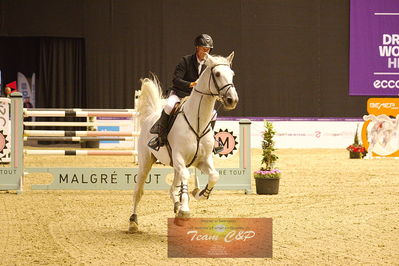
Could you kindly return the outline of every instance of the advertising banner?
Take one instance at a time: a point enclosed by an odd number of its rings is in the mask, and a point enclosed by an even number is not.
[[[35,98],[32,92],[30,83],[24,74],[20,72],[18,72],[17,77],[18,91],[21,92],[24,100],[24,108],[33,108],[35,103],[34,102]],[[33,80],[35,77],[35,73],[32,77],[32,84],[35,84],[35,81]]]
[[[399,0],[351,0],[350,11],[350,48],[349,95],[389,96],[399,96]]]
[[[190,218],[180,221],[179,218],[168,218],[168,257],[171,258],[272,258],[272,218]]]
[[[368,157],[399,157],[399,98],[370,98],[367,102],[367,110],[369,114],[363,117],[365,121],[362,130],[362,141],[368,152]]]

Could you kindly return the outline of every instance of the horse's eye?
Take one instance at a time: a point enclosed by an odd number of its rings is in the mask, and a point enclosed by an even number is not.
[[[215,76],[216,74],[216,77],[218,77],[220,76],[220,72],[216,72]]]

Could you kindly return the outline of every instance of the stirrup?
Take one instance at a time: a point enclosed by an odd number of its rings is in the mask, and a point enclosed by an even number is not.
[[[224,146],[222,142],[218,140],[215,139],[218,144],[218,146],[213,148],[214,153],[217,154],[218,154],[224,150]]]
[[[216,148],[215,146],[213,150],[215,154],[217,154],[221,153],[224,149],[224,147],[222,146],[217,146]]]
[[[156,151],[159,151],[160,147],[161,147],[159,141],[159,137],[157,136],[155,137],[154,137],[148,142],[148,146]]]

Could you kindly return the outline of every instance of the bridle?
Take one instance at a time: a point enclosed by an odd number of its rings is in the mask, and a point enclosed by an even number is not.
[[[228,83],[220,87],[215,76],[214,70],[215,68],[216,67],[221,65],[230,66],[229,64],[217,64],[213,66],[210,71],[211,73],[209,79],[208,85],[209,93],[202,92],[194,88],[195,91],[203,95],[206,95],[216,97],[214,96],[219,97],[224,101],[225,96],[234,85],[233,83]],[[217,91],[217,94],[211,92],[211,79],[213,82],[213,84]],[[227,89],[223,95],[221,95],[221,91],[225,89],[226,87]]]

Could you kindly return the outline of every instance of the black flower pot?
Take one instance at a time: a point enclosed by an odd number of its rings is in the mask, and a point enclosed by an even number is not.
[[[349,153],[350,159],[361,159],[363,157],[363,153],[359,152],[350,151],[350,155]]]
[[[266,195],[273,195],[278,194],[279,188],[279,182],[280,178],[255,178],[256,184],[256,190],[257,194]]]

